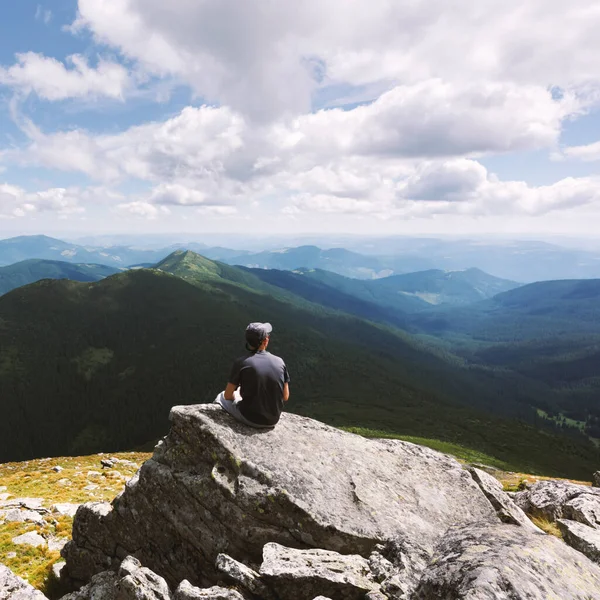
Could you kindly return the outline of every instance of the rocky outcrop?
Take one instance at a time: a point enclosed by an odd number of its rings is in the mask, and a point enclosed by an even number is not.
[[[439,546],[414,595],[414,600],[434,600],[467,598],[471,600],[548,600],[553,598],[563,600],[598,600],[600,596],[600,569],[581,554],[552,536],[543,536],[529,530],[508,525],[495,525],[479,524],[454,529]]]
[[[269,541],[296,548],[317,548],[368,557],[375,546],[393,539],[402,540],[406,565],[420,565],[423,555],[430,555],[450,525],[499,521],[493,508],[467,472],[454,459],[422,447],[396,440],[369,440],[327,426],[310,419],[286,414],[274,430],[253,430],[238,423],[216,405],[176,406],[171,412],[172,430],[114,503],[81,506],[75,517],[72,542],[63,550],[70,576],[86,581],[96,572],[115,567],[125,555],[132,554],[174,586],[185,578],[195,585],[213,585],[219,579],[213,563],[220,552],[250,564],[260,565],[263,548]]]
[[[336,552],[318,549],[300,550],[287,548],[275,543],[271,543],[264,546],[263,562],[260,568],[260,574],[281,600],[311,600],[318,595],[324,595],[332,600],[362,600],[367,592],[379,590],[379,586],[372,577],[367,560],[359,555],[342,555]]]
[[[597,506],[600,514],[600,489],[571,483],[563,481],[539,481],[521,492],[514,495],[514,502],[527,514],[534,517],[540,517],[552,521],[562,518],[573,518],[579,504],[578,499],[582,496],[588,496],[588,502],[586,506]]]
[[[544,533],[532,523],[522,509],[518,507],[515,503],[503,490],[501,483],[495,478],[484,471],[471,466],[469,471],[474,479],[490,502],[496,511],[501,521],[505,523],[510,523],[523,526],[539,533]]]
[[[0,564],[0,600],[47,600],[46,596],[31,586],[30,584],[14,574],[8,567]]]
[[[174,407],[170,433],[114,502],[82,504],[75,515],[72,540],[62,551],[68,565],[60,572],[87,585],[67,600],[90,600],[101,597],[110,600],[191,600],[197,598],[223,600],[313,600],[319,597],[332,600],[527,599],[547,598],[600,600],[600,568],[584,555],[534,527],[521,510],[557,518],[570,514],[589,521],[597,517],[592,505],[598,497],[593,488],[555,482],[537,484],[511,499],[493,477],[478,469],[465,470],[455,459],[426,448],[395,440],[370,440],[334,429],[312,420],[287,413],[273,430],[254,430],[238,423],[216,405]]]
[[[600,530],[596,529],[575,521],[560,519],[557,523],[565,541],[572,547],[581,552],[593,561],[600,565]]]
[[[600,470],[594,473],[592,477],[592,486],[598,488],[600,488]]]

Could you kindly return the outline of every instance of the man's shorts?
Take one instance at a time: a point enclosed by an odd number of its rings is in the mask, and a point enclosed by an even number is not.
[[[237,389],[234,393],[234,401],[226,400],[222,391],[216,398],[214,402],[218,404],[226,411],[238,421],[251,427],[262,429],[269,429],[274,427],[271,425],[262,425],[256,424],[246,419],[239,409],[238,404],[241,400],[241,397]]]

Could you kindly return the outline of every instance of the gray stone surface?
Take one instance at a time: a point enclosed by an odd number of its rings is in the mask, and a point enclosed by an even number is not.
[[[600,565],[600,530],[596,529],[575,521],[565,519],[556,521],[566,543],[575,549],[583,553],[591,560]]]
[[[205,587],[218,583],[214,563],[218,553],[225,553],[242,562],[260,563],[263,545],[271,541],[290,546],[313,547],[368,556],[375,545],[401,535],[407,546],[406,561],[432,552],[449,526],[477,521],[500,522],[478,486],[456,460],[426,448],[395,440],[370,440],[288,413],[273,430],[254,430],[238,423],[216,405],[175,406],[171,412],[172,430],[112,505],[91,509],[80,508],[75,517],[73,540],[64,550],[70,574],[84,580],[118,559],[117,548],[135,556],[174,586],[184,579]]]
[[[474,480],[479,486],[492,505],[501,521],[505,523],[510,523],[528,528],[537,532],[543,534],[541,530],[533,524],[521,508],[519,508],[511,498],[503,491],[501,483],[494,477],[486,472],[471,466],[469,470]]]
[[[26,545],[34,547],[43,547],[47,546],[47,541],[43,536],[36,532],[27,532],[12,539],[12,543],[19,545]]]
[[[600,488],[600,470],[598,471],[596,471],[592,476],[592,486],[598,488]]]
[[[95,575],[88,584],[84,586],[79,590],[62,597],[61,600],[116,600],[116,584],[118,580],[117,574],[112,571],[105,571]]]
[[[172,596],[166,581],[161,577],[146,567],[140,567],[119,580],[116,584],[116,600],[172,600]]]
[[[65,516],[74,517],[78,508],[79,508],[80,504],[70,503],[57,503],[51,506],[51,512],[60,516]]]
[[[6,511],[4,515],[4,520],[7,522],[31,522],[40,525],[44,525],[45,523],[44,517],[37,511],[17,508],[13,508]]]
[[[251,593],[266,600],[270,600],[273,596],[263,583],[258,573],[249,567],[237,561],[225,554],[218,554],[215,564],[218,571],[219,571]]]
[[[0,600],[47,600],[46,596],[31,586],[30,584],[14,574],[8,567],[0,564]]]
[[[567,516],[564,512],[564,505],[583,494],[590,494],[600,498],[600,488],[593,488],[568,482],[548,480],[550,481],[538,481],[527,489],[513,496],[515,503],[527,514],[534,517],[541,517],[553,522]]]
[[[576,521],[600,530],[600,494],[582,493],[564,504],[562,512],[565,518]]]
[[[318,549],[299,550],[285,547],[275,543],[269,543],[264,547],[262,564],[260,568],[260,574],[268,585],[273,588],[281,600],[312,600],[315,596],[324,595],[334,600],[362,600],[367,592],[379,590],[379,586],[371,576],[368,561],[359,555],[343,555],[336,552]]]
[[[183,580],[179,585],[174,595],[174,600],[245,600],[243,596],[237,591],[219,586],[215,586],[208,588],[200,588],[193,586],[187,580]]]
[[[506,524],[497,525],[479,524],[451,530],[438,548],[414,595],[412,600],[451,600],[458,599],[483,600],[600,600],[600,567],[553,536],[543,536],[524,528]]]

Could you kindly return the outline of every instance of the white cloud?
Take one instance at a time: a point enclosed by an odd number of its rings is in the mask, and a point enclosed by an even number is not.
[[[563,151],[563,155],[567,157],[589,162],[600,161],[600,141],[586,145],[566,147]]]
[[[56,188],[30,193],[17,186],[6,184],[0,184],[0,217],[7,218],[23,217],[29,214],[43,212],[51,212],[61,216],[82,212],[84,209],[78,205],[78,200],[76,196],[76,190],[69,190],[62,188]]]
[[[91,98],[106,97],[122,100],[131,83],[127,69],[118,63],[107,61],[101,58],[95,68],[89,66],[87,59],[81,55],[75,54],[67,57],[67,65],[55,59],[32,52],[17,54],[17,63],[10,67],[0,67],[0,83],[26,94],[33,93],[46,100],[57,101],[72,98]]]
[[[89,29],[99,41],[113,46],[155,76],[176,78],[189,84],[200,96],[226,104],[247,115],[262,119],[275,117],[287,111],[298,114],[309,110],[311,94],[319,87],[335,85],[368,86],[383,82],[411,85],[434,78],[463,87],[468,82],[492,81],[545,88],[552,86],[566,88],[597,87],[600,81],[596,58],[600,51],[600,7],[588,0],[530,0],[525,4],[519,0],[487,0],[474,8],[472,3],[442,0],[415,2],[408,0],[341,0],[265,3],[261,0],[173,0],[168,3],[157,0],[114,0],[110,3],[93,0],[78,0],[79,14],[72,30]]]
[[[154,220],[161,216],[165,216],[170,214],[170,210],[164,206],[157,206],[145,201],[138,200],[131,202],[118,204],[116,207],[117,212],[128,215],[144,219]]]

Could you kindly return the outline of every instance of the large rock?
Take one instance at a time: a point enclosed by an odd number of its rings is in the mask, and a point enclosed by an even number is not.
[[[552,521],[562,518],[572,518],[563,512],[565,505],[583,494],[588,494],[600,499],[600,489],[563,481],[556,481],[551,480],[537,482],[524,491],[515,494],[514,501],[527,514],[534,517],[540,517]]]
[[[297,548],[318,548],[368,557],[375,545],[396,538],[403,539],[407,563],[430,554],[451,525],[469,524],[475,521],[499,522],[493,508],[469,474],[454,459],[426,448],[395,440],[369,440],[296,415],[285,414],[273,430],[254,430],[236,422],[217,405],[176,406],[171,412],[172,430],[112,505],[82,505],[74,518],[73,541],[63,550],[70,576],[87,580],[93,573],[115,565],[128,554],[132,554],[174,586],[186,578],[194,585],[211,586],[219,579],[213,564],[218,554],[225,553],[244,563],[260,564],[263,546],[271,541]]]
[[[238,591],[218,586],[214,586],[210,588],[205,588],[201,589],[192,585],[185,579],[178,587],[174,596],[174,600],[246,600]]]
[[[34,588],[28,583],[16,575],[7,567],[0,564],[0,600],[47,600],[46,596]]]
[[[586,555],[591,560],[600,564],[600,530],[588,526],[578,522],[564,519],[556,521],[566,543],[572,547]]]
[[[438,548],[414,595],[414,600],[453,600],[461,598],[473,600],[600,600],[600,567],[553,536],[543,536],[524,528],[511,525],[496,525],[478,524],[452,530]]]
[[[576,521],[600,530],[600,495],[587,493],[583,493],[563,504],[563,515],[568,519]]]
[[[502,522],[509,523],[522,526],[540,533],[544,533],[531,522],[522,509],[518,507],[512,499],[503,491],[502,484],[494,477],[486,472],[471,466],[469,471],[475,481],[479,486],[494,508]]]
[[[288,548],[271,542],[265,546],[263,554],[264,559],[260,569],[260,574],[275,591],[281,600],[311,600],[319,595],[324,595],[333,600],[362,600],[367,592],[379,590],[379,585],[372,579],[368,561],[359,555],[342,555],[336,552],[317,549],[301,550]]]

